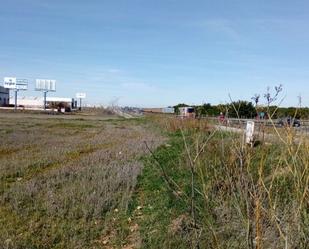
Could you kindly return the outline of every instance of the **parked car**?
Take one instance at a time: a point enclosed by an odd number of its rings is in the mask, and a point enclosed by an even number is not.
[[[288,118],[283,118],[278,121],[278,125],[281,126],[287,126],[300,127],[301,125],[301,124],[300,120],[295,118],[287,117]]]

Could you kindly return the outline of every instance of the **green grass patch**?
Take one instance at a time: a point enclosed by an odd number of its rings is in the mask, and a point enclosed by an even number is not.
[[[167,144],[163,145],[154,151],[152,155],[143,158],[144,164],[144,168],[142,173],[139,177],[137,186],[128,210],[127,214],[120,219],[117,226],[121,223],[121,228],[118,232],[116,238],[123,237],[123,234],[130,236],[129,228],[130,224],[126,223],[125,220],[131,218],[133,223],[137,223],[139,227],[139,234],[142,248],[188,248],[188,241],[186,236],[180,231],[181,227],[177,228],[173,232],[173,222],[188,212],[187,203],[180,198],[168,187],[169,185],[164,179],[161,166],[171,179],[176,182],[182,187],[188,185],[189,176],[187,172],[178,170],[179,165],[177,163],[182,155],[184,148],[181,134],[177,132],[169,135],[170,138]],[[115,239],[115,243],[119,246],[122,246],[119,240]]]

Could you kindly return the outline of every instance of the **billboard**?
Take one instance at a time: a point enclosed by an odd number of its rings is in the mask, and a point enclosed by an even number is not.
[[[86,98],[86,93],[76,93],[76,98],[82,99]]]
[[[56,82],[55,80],[43,79],[36,79],[36,85],[35,90],[40,91],[56,91]]]
[[[4,77],[4,88],[12,89],[16,89],[16,78],[14,77]]]
[[[28,88],[28,80],[26,79],[17,79],[16,84],[16,89],[19,90],[27,90]]]

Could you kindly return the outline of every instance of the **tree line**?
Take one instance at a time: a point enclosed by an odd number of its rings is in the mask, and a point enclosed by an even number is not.
[[[266,119],[270,117],[274,119],[286,117],[294,117],[300,119],[309,119],[309,107],[281,107],[274,105],[256,105],[252,101],[237,100],[239,101],[234,101],[228,104],[211,105],[210,103],[205,103],[201,105],[197,105],[193,106],[198,117],[208,116],[213,117],[219,116],[222,112],[222,114],[231,118],[257,118]],[[184,107],[189,105],[181,103],[173,107],[175,108],[175,112],[179,114],[179,107]]]

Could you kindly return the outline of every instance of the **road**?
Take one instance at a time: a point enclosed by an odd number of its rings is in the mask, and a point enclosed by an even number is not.
[[[278,134],[274,134],[266,133],[265,131],[264,135],[261,132],[256,131],[255,134],[254,132],[255,137],[260,138],[264,137],[265,140],[269,142],[280,141],[284,143],[287,143],[288,140],[286,135],[281,136],[281,139]],[[245,132],[245,128],[241,129],[242,128],[238,128],[227,126],[219,125],[215,125],[215,128],[220,131],[237,133],[242,134],[246,133]],[[293,141],[297,143],[301,143],[304,141],[308,141],[309,139],[309,133],[305,132],[306,133],[300,132],[299,133],[299,128],[294,128],[298,130],[298,131],[294,137],[293,136]]]

